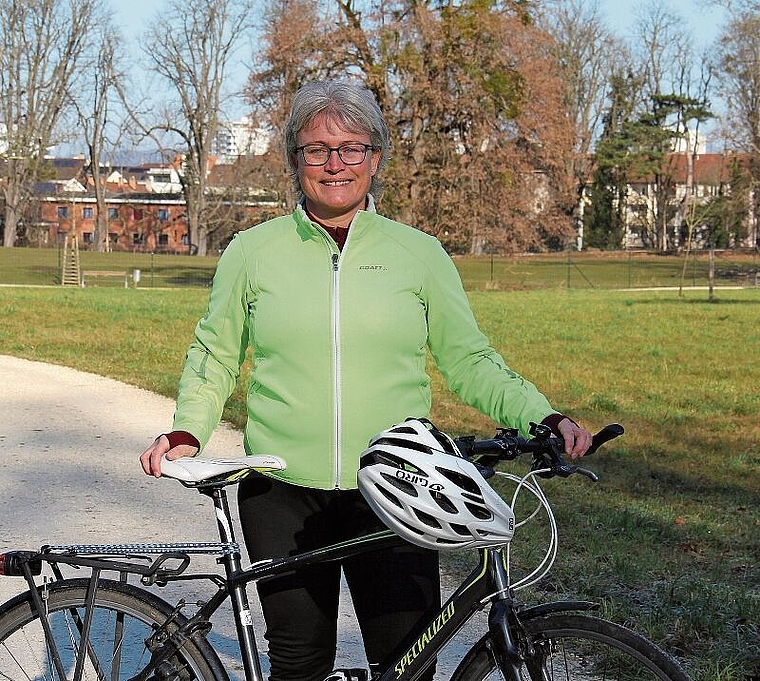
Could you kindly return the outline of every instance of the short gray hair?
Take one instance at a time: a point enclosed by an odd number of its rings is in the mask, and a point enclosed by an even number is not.
[[[365,133],[369,135],[372,146],[381,152],[380,161],[369,190],[378,199],[383,189],[378,173],[387,165],[390,151],[390,136],[387,124],[380,108],[370,90],[360,85],[345,81],[317,81],[303,86],[297,91],[294,97],[289,118],[285,128],[285,146],[288,165],[295,189],[299,197],[304,195],[293,159],[297,151],[297,135],[321,114],[326,114],[338,121],[349,131]]]

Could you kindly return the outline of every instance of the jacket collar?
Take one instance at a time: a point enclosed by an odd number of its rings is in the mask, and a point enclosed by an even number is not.
[[[305,209],[305,197],[301,197],[293,213],[293,217],[296,223],[296,230],[302,240],[307,241],[323,234],[322,229],[309,219]],[[370,194],[367,195],[367,205],[366,209],[358,211],[354,217],[349,228],[354,225],[359,217],[364,213],[376,213],[376,207],[374,197]]]

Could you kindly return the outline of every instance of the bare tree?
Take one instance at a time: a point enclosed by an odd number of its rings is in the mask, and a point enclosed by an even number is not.
[[[168,88],[162,95],[167,102],[158,118],[152,119],[136,115],[143,130],[163,145],[166,153],[181,155],[183,161],[180,175],[185,203],[191,253],[206,254],[210,221],[208,213],[216,208],[208,193],[208,172],[213,140],[219,128],[221,113],[225,98],[225,79],[241,38],[250,27],[251,0],[171,0],[158,16],[143,45],[143,49],[151,65],[151,69]],[[180,140],[176,147],[171,146],[172,137]],[[161,132],[168,134],[168,139],[160,136]]]
[[[750,240],[756,247],[760,242],[760,231],[757,226],[760,213],[760,2],[741,2],[729,5],[729,19],[718,40],[717,68],[720,74],[721,90],[727,105],[727,129],[731,131],[731,141],[735,148],[742,150],[749,155],[748,171],[749,181],[745,189],[749,215]]]
[[[17,243],[19,227],[27,210],[34,184],[43,166],[47,149],[60,141],[60,125],[64,119],[77,78],[80,73],[91,32],[100,10],[100,0],[82,0],[72,3],[61,0],[0,0],[0,120],[1,154],[6,166],[6,176],[3,184],[4,206],[4,246],[11,247]]]
[[[324,43],[331,29],[318,4],[310,0],[272,0],[264,6],[259,28],[258,51],[245,90],[245,97],[250,107],[254,123],[270,133],[270,152],[265,159],[270,167],[268,175],[272,184],[267,188],[273,190],[291,206],[294,200],[289,174],[286,169],[283,141],[284,129],[291,105],[292,96],[302,84],[325,74],[325,52],[332,52],[331,46]]]
[[[122,63],[121,40],[108,16],[103,17],[93,32],[93,38],[98,41],[92,44],[93,51],[78,97],[73,100],[82,139],[88,150],[88,165],[85,172],[90,178],[96,201],[95,225],[93,243],[97,251],[109,250],[108,226],[106,196],[106,179],[103,175],[103,160],[108,151],[114,149],[119,139],[119,128],[113,125],[113,112],[116,96],[123,78],[118,65]]]
[[[601,18],[598,0],[553,0],[546,4],[546,10],[542,19],[556,42],[555,53],[561,69],[562,79],[566,87],[566,107],[575,127],[575,152],[572,160],[577,196],[575,215],[577,239],[576,245],[579,250],[583,247],[584,239],[583,230],[585,201],[584,195],[593,171],[593,147],[601,132],[602,120],[607,106],[606,99],[614,73],[621,71],[628,54],[626,47],[612,35]]]

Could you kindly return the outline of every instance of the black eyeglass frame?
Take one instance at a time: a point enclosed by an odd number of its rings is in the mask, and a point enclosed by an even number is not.
[[[295,152],[300,152],[305,164],[311,167],[317,167],[326,165],[329,162],[332,152],[336,152],[342,163],[349,166],[354,166],[359,165],[364,162],[368,151],[377,149],[378,148],[370,144],[362,143],[346,143],[333,148],[327,145],[315,143],[297,146]],[[310,163],[306,158],[304,151],[307,147],[318,147],[328,151],[327,156],[323,163]],[[341,150],[347,147],[361,147],[365,150],[361,160],[354,162],[347,162],[343,157]]]

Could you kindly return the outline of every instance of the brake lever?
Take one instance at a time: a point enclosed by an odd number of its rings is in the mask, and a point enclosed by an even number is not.
[[[534,453],[531,468],[532,471],[544,471],[542,472],[536,472],[538,476],[546,479],[557,476],[565,478],[573,474],[574,467],[567,465],[559,452],[553,447],[549,452]]]
[[[599,478],[593,471],[577,466],[573,466],[573,472],[581,474],[588,478],[594,482],[598,482]]]
[[[564,459],[561,440],[557,440],[556,442],[552,442],[551,448],[541,454],[534,454],[532,466],[532,470],[551,469],[543,473],[538,473],[539,477],[549,478],[556,476],[566,478],[573,474],[578,473],[587,477],[594,482],[597,482],[599,478],[593,471],[579,466],[567,464]]]

